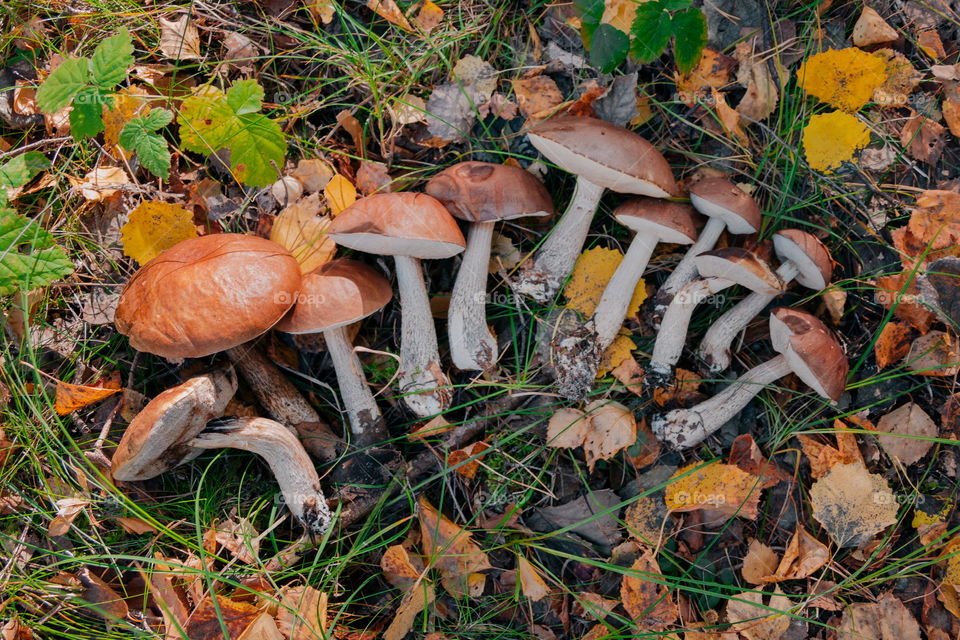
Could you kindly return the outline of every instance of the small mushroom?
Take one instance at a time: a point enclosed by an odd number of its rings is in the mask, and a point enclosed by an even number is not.
[[[425,191],[445,205],[453,216],[470,223],[466,247],[451,296],[447,318],[451,357],[455,366],[462,370],[489,370],[495,365],[498,355],[498,345],[495,337],[488,328],[486,316],[486,286],[493,231],[498,221],[530,216],[541,216],[554,213],[552,201],[545,187],[531,174],[517,167],[470,161],[458,163],[439,173],[427,183]]]
[[[794,279],[803,286],[818,292],[829,284],[832,273],[832,260],[826,247],[813,235],[796,229],[779,230],[773,237],[775,252],[782,262],[776,273],[785,286]],[[731,358],[730,348],[735,338],[780,292],[753,292],[719,318],[708,330],[699,347],[698,353],[710,373],[717,373],[729,367]]]
[[[399,385],[405,404],[417,415],[422,417],[440,413],[448,407],[452,396],[447,378],[441,369],[436,333],[419,260],[449,258],[464,250],[465,242],[455,220],[439,201],[428,195],[408,192],[377,194],[366,197],[349,206],[334,219],[329,228],[329,235],[339,245],[363,252],[394,256],[401,307],[401,332]]]
[[[336,373],[340,392],[353,434],[359,447],[384,440],[382,420],[375,400],[364,378],[360,362],[350,342],[346,327],[382,309],[390,300],[393,293],[389,283],[377,270],[353,259],[336,259],[305,275],[296,306],[274,327],[279,331],[295,334],[322,333]]]
[[[753,234],[760,228],[761,214],[759,207],[753,198],[726,178],[704,178],[690,187],[690,200],[695,209],[708,218],[697,239],[661,286],[654,298],[652,317],[655,328],[659,329],[662,316],[674,295],[697,275],[694,258],[703,252],[713,248],[725,229],[734,234]]]
[[[735,246],[722,249],[706,251],[694,257],[693,262],[701,277],[688,283],[676,293],[663,315],[663,325],[657,336],[651,360],[646,370],[647,385],[653,388],[666,386],[672,378],[674,367],[681,357],[690,320],[696,307],[708,297],[735,285],[740,285],[754,292],[776,294],[780,292],[782,284],[779,278],[766,261],[760,259],[750,251]]]
[[[122,292],[115,315],[115,324],[120,333],[129,337],[132,348],[170,359],[198,358],[224,351],[247,381],[261,403],[273,417],[297,431],[310,451],[320,459],[329,460],[335,458],[337,439],[313,408],[275,366],[249,342],[266,332],[278,322],[294,304],[301,285],[300,268],[294,257],[283,247],[266,239],[238,234],[213,234],[178,243],[141,267],[131,278]]]
[[[238,448],[258,454],[266,460],[276,478],[291,512],[314,535],[322,534],[330,524],[331,516],[321,489],[317,473],[300,441],[284,425],[262,418],[218,419],[236,390],[237,381],[232,367],[193,378],[156,396],[133,420],[127,428],[112,459],[111,466],[113,478],[122,481],[138,481],[155,477],[180,464],[195,458],[203,449],[224,448]]]
[[[605,189],[617,192],[664,198],[675,195],[677,188],[671,169],[659,151],[646,140],[629,130],[598,119],[569,116],[559,116],[540,123],[527,132],[530,142],[549,160],[562,169],[578,176],[575,193],[564,213],[540,247],[532,261],[526,265],[514,283],[514,290],[543,303],[554,296],[571,272],[587,236],[591,222]]]
[[[580,399],[588,392],[597,372],[603,353],[619,333],[637,285],[643,274],[658,242],[690,244],[696,240],[696,214],[689,205],[663,200],[641,197],[632,199],[619,206],[613,213],[617,221],[635,232],[626,254],[606,286],[599,302],[584,331],[574,338],[561,341],[554,353],[560,393],[570,399]]]
[[[740,412],[754,396],[773,382],[794,372],[803,382],[824,398],[836,402],[844,390],[849,366],[842,348],[836,339],[822,322],[810,314],[788,308],[777,308],[770,316],[770,335],[773,348],[780,354],[746,372],[720,393],[692,408],[675,410],[654,417],[651,427],[658,439],[676,449],[688,448],[701,442]]]

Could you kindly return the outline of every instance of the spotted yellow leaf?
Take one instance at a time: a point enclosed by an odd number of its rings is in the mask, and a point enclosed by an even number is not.
[[[729,516],[737,515],[747,519],[757,518],[762,483],[759,477],[744,471],[734,465],[716,462],[707,464],[696,462],[679,469],[670,479],[665,494],[666,505],[669,511],[680,512],[707,509],[719,511]]]
[[[177,205],[158,201],[146,201],[137,206],[131,213],[128,221],[121,229],[121,241],[125,255],[134,259],[141,265],[145,264],[165,250],[185,240],[198,236],[192,213]]]
[[[355,202],[357,198],[357,191],[354,185],[347,179],[338,173],[328,182],[324,188],[324,195],[329,205],[332,215],[336,216],[342,211]]]
[[[854,47],[835,50],[831,50],[811,56],[805,60],[797,72],[798,84],[804,90],[824,102],[844,111],[857,111],[868,102],[877,88],[884,84],[886,79],[887,63],[878,57]]]

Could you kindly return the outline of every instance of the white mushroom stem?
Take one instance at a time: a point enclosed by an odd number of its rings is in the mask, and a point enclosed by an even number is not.
[[[306,451],[296,437],[283,425],[268,419],[244,417],[215,421],[188,444],[199,449],[235,448],[253,453],[264,459],[275,476],[285,500],[293,515],[314,535],[322,535],[331,524],[331,515],[321,489],[318,475]]]
[[[486,288],[488,269],[494,226],[495,222],[475,222],[470,227],[466,246],[451,297],[447,320],[451,359],[457,368],[463,370],[488,370],[495,364],[498,350],[496,339],[489,330],[486,319]]]
[[[674,410],[654,417],[651,426],[656,438],[675,449],[685,449],[700,443],[739,413],[760,391],[773,382],[789,374],[792,370],[785,356],[780,355],[749,370],[720,393],[705,401],[690,408]]]
[[[611,344],[618,334],[623,323],[638,282],[642,277],[651,256],[659,240],[657,237],[638,233],[633,239],[624,257],[606,286],[592,317],[592,322],[596,336],[598,349],[601,353]]]
[[[377,431],[381,415],[373,395],[364,377],[360,361],[349,339],[347,326],[327,330],[323,332],[327,350],[333,364],[336,373],[340,395],[350,423],[355,444],[362,446],[374,443],[368,442],[374,435],[370,431]]]
[[[581,177],[577,177],[575,193],[567,208],[546,239],[541,245],[532,261],[524,267],[514,284],[514,288],[517,292],[531,297],[540,302],[546,302],[553,298],[572,270],[588,234],[591,223],[605,189]]]
[[[656,330],[662,325],[662,316],[675,294],[699,275],[694,258],[704,252],[712,249],[726,227],[726,223],[721,217],[710,217],[699,234],[697,240],[688,250],[684,256],[658,290],[654,298],[653,319]]]
[[[673,297],[662,318],[663,326],[657,336],[650,364],[647,369],[648,373],[661,378],[667,378],[672,374],[674,365],[679,361],[686,339],[687,332],[692,315],[697,306],[710,296],[734,285],[733,281],[717,277],[713,277],[694,280],[684,285]]]
[[[401,302],[401,338],[399,372],[399,385],[405,404],[418,416],[423,417],[439,414],[448,407],[451,396],[448,381],[441,368],[435,328],[429,305],[429,300],[419,259],[403,256],[395,256],[398,289]]]
[[[752,292],[720,317],[707,331],[698,349],[698,355],[710,373],[717,373],[725,370],[730,366],[731,360],[730,348],[737,336],[779,293]],[[799,270],[793,261],[786,261],[775,271],[784,287],[798,275]]]

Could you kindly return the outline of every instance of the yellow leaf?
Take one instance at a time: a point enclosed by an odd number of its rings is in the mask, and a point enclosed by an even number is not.
[[[755,519],[758,514],[758,506],[762,484],[759,477],[744,471],[734,465],[719,463],[704,464],[696,462],[679,469],[672,477],[666,489],[665,500],[667,507],[670,511],[681,512],[703,509],[711,509],[719,511],[729,516],[737,515],[747,519]]]
[[[332,215],[335,216],[354,203],[357,198],[357,192],[355,187],[348,179],[337,173],[324,187],[324,195],[329,204]]]
[[[309,273],[332,259],[337,246],[327,235],[327,228],[330,223],[329,217],[319,215],[320,207],[319,194],[315,193],[294,203],[282,210],[276,219],[270,232],[270,239],[284,247],[297,259],[302,273]]]
[[[799,87],[826,103],[845,111],[857,111],[869,101],[875,89],[881,86],[886,79],[886,63],[882,59],[854,47],[827,51],[807,58],[800,67],[797,74]]]
[[[104,131],[104,144],[111,147],[118,145],[120,133],[125,125],[136,116],[143,115],[150,109],[147,108],[149,92],[136,84],[123,89],[114,95],[112,108],[105,108],[103,113]]]
[[[662,631],[673,625],[679,615],[678,607],[669,588],[663,584],[664,578],[659,568],[659,564],[652,550],[645,549],[632,566],[628,573],[624,573],[621,584],[620,596],[624,607],[631,617],[642,629],[655,632]]]
[[[571,278],[564,291],[568,300],[566,307],[577,311],[586,316],[592,315],[601,297],[605,287],[622,260],[623,254],[616,250],[598,247],[583,252],[577,260]],[[628,316],[636,313],[646,296],[645,282],[641,279],[636,288],[627,312]]]
[[[601,19],[601,23],[610,25],[625,33],[629,34],[636,14],[638,4],[637,0],[605,0],[604,5],[605,5],[604,12]]]
[[[185,240],[198,236],[192,213],[177,205],[158,201],[146,201],[137,206],[131,213],[128,221],[121,229],[121,241],[125,255],[132,258],[142,265],[148,262],[165,250]]]
[[[802,134],[803,145],[807,161],[813,169],[827,173],[832,173],[832,169],[839,167],[843,162],[851,160],[855,152],[870,143],[870,130],[854,116],[840,111],[830,113],[815,115],[811,117]]]
[[[367,7],[386,20],[408,31],[412,31],[413,28],[403,13],[394,0],[367,0]]]
[[[946,547],[947,552],[951,554],[947,562],[946,570],[944,574],[943,583],[949,585],[960,586],[960,537],[955,537]]]
[[[428,34],[439,25],[443,18],[444,14],[443,10],[433,2],[426,0],[421,7],[415,19],[416,24],[424,33]]]
[[[304,5],[314,19],[319,21],[326,25],[331,23],[335,14],[336,8],[332,0],[308,1]]]
[[[632,353],[636,346],[631,338],[626,334],[620,333],[607,348],[602,356],[596,377],[600,378],[619,366],[625,361],[632,358]]]
[[[517,573],[521,584],[522,594],[535,602],[539,601],[549,594],[549,588],[546,583],[537,570],[527,559],[522,556],[517,556]]]

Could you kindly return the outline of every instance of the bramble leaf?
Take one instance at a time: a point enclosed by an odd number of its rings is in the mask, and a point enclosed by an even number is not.
[[[51,114],[68,106],[72,99],[89,83],[89,61],[85,58],[71,58],[63,61],[46,79],[37,90],[36,97],[37,104],[42,112]]]
[[[8,295],[19,289],[24,290],[45,286],[73,272],[73,265],[61,248],[55,245],[53,236],[35,222],[8,209],[0,209],[0,295]]]
[[[121,146],[128,150],[136,153],[141,164],[153,174],[164,179],[168,179],[171,157],[165,138],[154,132],[170,123],[173,117],[172,112],[164,109],[153,109],[148,114],[133,119],[124,126],[119,139]]]
[[[125,27],[115,35],[105,39],[97,46],[90,60],[90,71],[94,85],[105,91],[110,90],[126,78],[128,68],[134,64],[133,47],[130,35]]]
[[[262,106],[262,101],[264,97],[264,90],[254,79],[237,81],[226,91],[227,102],[236,114],[241,115],[259,112]]]
[[[98,89],[92,86],[86,86],[74,97],[69,117],[72,137],[77,140],[87,137],[94,137],[104,129],[102,114],[103,97]]]
[[[36,174],[50,166],[49,160],[42,154],[35,151],[30,151],[15,157],[0,167],[0,206],[5,205],[8,199],[7,189],[21,187],[31,180]]]
[[[637,11],[631,29],[632,41],[630,51],[633,58],[642,63],[652,62],[662,54],[673,32],[670,15],[665,11],[659,2],[646,2],[637,7]]]
[[[630,43],[629,36],[610,24],[600,24],[595,30],[593,34],[590,51],[590,63],[604,73],[611,73],[625,58],[629,49]]]
[[[678,11],[686,9],[692,5],[692,0],[659,0],[664,9],[671,11]]]
[[[594,33],[600,24],[605,8],[605,4],[604,0],[574,0],[574,8],[581,21],[581,34],[585,47],[589,49],[592,44],[592,40]]]
[[[681,73],[688,74],[694,69],[699,61],[707,41],[707,26],[705,16],[698,8],[692,7],[672,15],[672,29],[674,36],[674,51],[677,68]]]

